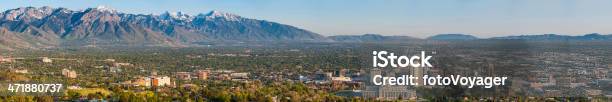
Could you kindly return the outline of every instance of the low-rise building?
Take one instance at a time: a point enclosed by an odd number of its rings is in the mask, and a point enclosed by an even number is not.
[[[597,96],[602,95],[602,90],[592,89],[588,90],[586,90],[587,94],[587,95],[592,96]]]
[[[77,74],[76,71],[71,70],[67,69],[62,69],[62,75],[68,78],[77,78]]]
[[[131,84],[135,86],[142,86],[146,87],[157,86],[170,86],[175,85],[171,82],[170,78],[171,79],[170,77],[166,76],[159,77],[155,76],[150,76],[148,77],[140,77],[132,81]]]
[[[5,58],[1,56],[0,57],[0,63],[5,62],[13,62],[15,61],[11,58]]]
[[[114,73],[118,72],[122,72],[122,69],[120,67],[110,66],[106,66],[104,67],[108,67],[108,71]]]
[[[28,70],[26,69],[10,69],[10,72],[19,73],[23,74],[27,74],[28,72]]]
[[[217,80],[231,80],[231,79],[230,75],[226,74],[219,74],[214,78]]]
[[[147,87],[151,86],[151,81],[149,77],[140,77],[138,78],[131,83],[135,86],[143,86]]]
[[[111,62],[115,62],[115,59],[106,59],[103,61]]]
[[[384,86],[366,86],[366,87],[362,94],[364,98],[374,98],[378,100],[395,100],[403,98],[404,99],[417,96],[416,95],[416,92],[417,91],[408,89],[406,86],[391,86],[388,85]]]
[[[314,78],[312,78],[316,81],[327,81],[331,80],[332,74],[331,72],[325,72],[321,70],[316,71],[314,74]]]
[[[53,60],[47,57],[42,57],[41,60],[43,63],[52,63],[53,61]]]
[[[176,75],[177,79],[184,80],[190,80],[191,78],[191,73],[189,72],[176,72]]]
[[[232,79],[248,79],[248,73],[231,73],[230,75]]]
[[[132,64],[130,63],[114,63],[113,65],[117,67],[124,66],[132,66]]]
[[[198,79],[203,80],[207,80],[210,73],[210,70],[196,70],[195,73],[198,78]]]
[[[152,86],[169,86],[173,85],[171,82],[170,77],[164,76],[162,77],[153,77],[152,80]]]
[[[332,77],[331,80],[334,81],[347,82],[352,81],[350,77],[347,77],[342,76],[338,77]]]
[[[74,85],[70,86],[68,86],[67,89],[77,90],[84,89],[82,87]]]

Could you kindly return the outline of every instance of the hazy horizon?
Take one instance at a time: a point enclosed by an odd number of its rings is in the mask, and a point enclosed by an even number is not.
[[[438,34],[470,34],[482,38],[516,35],[551,34],[572,35],[582,35],[591,33],[612,34],[612,29],[608,28],[612,21],[608,19],[612,17],[612,8],[605,4],[612,4],[612,1],[599,0],[585,1],[559,0],[497,0],[493,1],[475,0],[452,0],[448,2],[422,0],[390,1],[368,0],[302,0],[280,1],[265,0],[257,1],[244,0],[230,1],[200,0],[171,1],[157,0],[136,0],[132,1],[100,0],[83,1],[53,0],[33,1],[9,0],[0,5],[0,9],[3,11],[20,7],[40,7],[44,6],[68,8],[72,10],[81,10],[87,8],[94,8],[98,6],[105,6],[116,9],[121,12],[139,14],[159,14],[165,12],[176,12],[180,11],[189,14],[207,13],[213,10],[217,10],[239,15],[244,17],[271,21],[294,26],[327,36],[336,35],[359,35],[364,34],[401,35],[423,38]]]

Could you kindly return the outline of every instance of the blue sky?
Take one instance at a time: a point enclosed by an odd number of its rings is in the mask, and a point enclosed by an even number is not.
[[[612,0],[3,0],[0,4],[0,9],[5,10],[20,7],[31,6],[38,7],[42,6],[63,7],[78,10],[90,7],[107,6],[123,12],[145,14],[157,14],[167,11],[173,12],[180,11],[191,14],[206,13],[212,10],[217,10],[232,13],[251,18],[267,20],[295,26],[325,35],[337,35],[374,33],[386,35],[406,35],[418,37],[425,37],[442,33],[460,33],[471,34],[481,37],[488,37],[510,35],[554,33],[558,34],[577,35],[588,33],[597,33],[608,34],[612,33]]]

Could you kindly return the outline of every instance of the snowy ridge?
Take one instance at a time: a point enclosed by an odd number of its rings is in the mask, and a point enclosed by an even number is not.
[[[239,21],[239,20],[241,17],[237,15],[233,14],[220,11],[214,10],[212,11],[205,16],[208,19],[216,19],[220,18],[230,21]]]
[[[116,13],[118,11],[116,9],[110,8],[106,6],[99,6],[94,9],[104,12]]]

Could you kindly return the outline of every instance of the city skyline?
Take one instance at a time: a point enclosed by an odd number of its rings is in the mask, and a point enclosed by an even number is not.
[[[171,1],[143,1],[139,0],[131,1],[103,1],[99,0],[87,1],[66,1],[62,0],[52,1],[31,1],[9,0],[9,2],[1,4],[0,10],[5,10],[28,6],[37,7],[47,6],[54,7],[64,7],[73,10],[79,10],[101,6],[111,7],[121,12],[140,14],[159,14],[165,12],[183,12],[194,15],[200,13],[207,13],[213,10],[217,10],[236,14],[244,17],[271,21],[294,26],[328,36],[333,35],[356,35],[370,33],[386,35],[402,35],[423,38],[437,34],[461,33],[474,35],[483,38],[512,35],[549,34],[578,35],[592,33],[611,34],[612,30],[606,29],[612,20],[607,20],[612,14],[606,13],[612,11],[612,7],[606,7],[605,4],[610,4],[612,1],[595,0],[591,1],[573,1],[569,0],[555,1],[551,0],[533,1],[511,0],[487,1],[476,0],[443,2],[414,0],[400,1],[376,1],[368,0],[348,1],[340,0],[336,1],[316,0],[270,1],[239,1],[189,0],[181,2]]]

